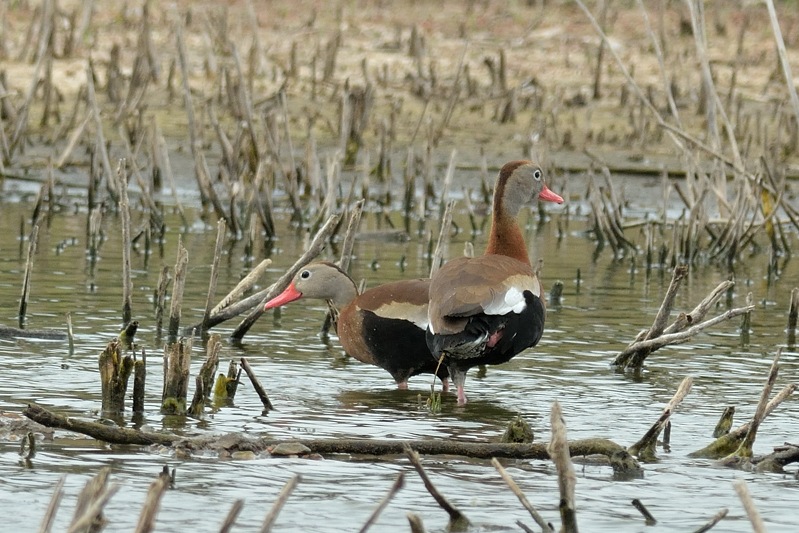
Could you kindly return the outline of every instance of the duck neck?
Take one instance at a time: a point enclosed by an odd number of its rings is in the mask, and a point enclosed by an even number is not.
[[[527,264],[531,264],[527,252],[526,246],[522,232],[515,218],[511,216],[504,211],[500,210],[495,212],[489,237],[488,245],[486,251],[486,255],[491,254],[502,255],[514,258]]]
[[[337,312],[341,310],[352,302],[358,295],[358,290],[354,281],[348,276],[343,276],[341,282],[336,285],[335,293],[327,300],[330,307]]]

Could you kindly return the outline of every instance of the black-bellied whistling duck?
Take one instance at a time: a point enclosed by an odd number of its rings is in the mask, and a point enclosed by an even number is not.
[[[434,274],[431,280],[427,342],[433,355],[437,360],[443,355],[453,382],[457,388],[458,404],[463,405],[467,401],[464,389],[466,374],[469,368],[480,365],[504,363],[525,349],[536,345],[542,336],[545,316],[545,306],[541,285],[532,268],[522,232],[515,219],[523,206],[540,200],[562,203],[563,199],[545,186],[541,168],[530,161],[513,161],[504,165],[499,173],[493,197],[493,220],[487,248],[483,256],[472,258],[462,257],[449,261]]]
[[[356,284],[342,269],[330,262],[316,262],[308,265],[300,270],[285,291],[265,304],[264,310],[284,305],[303,297],[326,300],[337,317],[336,324],[337,335],[346,353],[357,360],[383,368],[391,374],[400,389],[406,389],[409,377],[422,373],[436,373],[437,362],[432,356],[425,339],[428,318],[427,309],[430,279],[405,280],[381,285],[358,294]],[[437,374],[447,389],[448,370],[442,365]]]

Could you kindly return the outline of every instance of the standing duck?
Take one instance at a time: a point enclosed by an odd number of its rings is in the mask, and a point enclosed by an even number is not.
[[[299,271],[286,290],[265,304],[264,310],[284,305],[303,297],[326,300],[336,319],[336,332],[346,353],[361,362],[378,366],[391,374],[400,389],[407,389],[407,382],[410,377],[422,373],[436,373],[437,361],[432,357],[425,338],[428,317],[427,308],[430,279],[405,280],[381,285],[359,294],[355,283],[346,273],[333,263],[318,262],[307,265]],[[447,390],[448,370],[442,365],[437,374]]]
[[[532,269],[522,231],[515,219],[524,204],[533,204],[539,200],[562,203],[563,199],[545,186],[541,167],[529,161],[513,161],[504,165],[500,171],[493,196],[493,219],[487,248],[483,256],[473,258],[463,257],[449,261],[434,274],[430,282],[429,322],[426,334],[427,343],[436,361],[443,355],[453,382],[456,386],[459,406],[467,402],[464,387],[467,369],[480,365],[505,363],[525,349],[536,345],[542,336],[545,316],[545,304],[540,283]]]

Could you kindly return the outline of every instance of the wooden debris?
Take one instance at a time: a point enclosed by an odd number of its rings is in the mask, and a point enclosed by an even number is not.
[[[165,371],[161,410],[163,414],[180,415],[185,414],[189,380],[189,371],[192,347],[191,338],[181,340],[168,344],[165,348],[164,363]]]
[[[753,529],[754,533],[766,533],[767,530],[760,514],[755,506],[754,502],[748,490],[746,482],[741,479],[733,481],[733,486],[741,501],[746,512]]]
[[[694,533],[705,533],[711,529],[719,522],[727,516],[728,512],[728,508],[723,508],[715,515],[711,519],[709,522],[693,532]]]
[[[264,407],[265,412],[275,409],[269,399],[265,389],[261,384],[245,357],[240,358],[241,367],[246,373],[250,380]]]
[[[676,393],[664,409],[662,414],[655,424],[652,426],[640,440],[628,448],[628,452],[632,455],[644,460],[655,460],[655,451],[657,443],[657,438],[669,422],[674,409],[678,406],[690,391],[694,380],[690,377],[686,377],[681,383]]]
[[[728,406],[723,411],[718,423],[715,427],[712,435],[714,438],[718,438],[728,434],[732,426],[735,412],[735,406]]]
[[[133,388],[132,412],[140,414],[144,412],[144,402],[146,382],[146,353],[145,349],[142,349],[140,358],[134,361],[133,368],[134,377]]]
[[[220,528],[220,533],[231,533],[239,514],[240,514],[244,504],[244,499],[238,499],[234,501],[234,502],[230,510],[226,516],[225,520]]]
[[[640,332],[634,341],[616,356],[612,364],[626,368],[638,368],[642,366],[646,357],[654,351],[664,346],[686,342],[698,333],[710,327],[753,310],[753,305],[731,309],[711,319],[702,321],[707,313],[727,290],[735,283],[731,281],[722,282],[689,313],[680,313],[670,325],[666,326],[680,282],[687,273],[687,267],[679,266],[674,269],[672,280],[651,329]]]
[[[520,502],[528,511],[533,519],[538,525],[544,533],[554,533],[554,531],[546,521],[532,505],[513,479],[507,472],[496,457],[491,459],[492,465],[496,468],[500,475],[511,490],[516,495]]]
[[[125,160],[119,160],[117,171],[113,176],[109,176],[109,179],[116,179],[117,183],[115,188],[120,191],[118,204],[120,212],[122,243],[122,323],[126,325],[131,321],[132,313],[132,296],[133,288],[131,276],[131,228],[130,207],[128,195],[127,178],[125,174]]]
[[[155,521],[160,505],[161,500],[164,494],[170,485],[170,478],[160,475],[156,479],[150,486],[136,526],[135,533],[151,533],[155,528]]]
[[[99,357],[99,367],[101,383],[102,412],[107,416],[116,416],[124,411],[124,405],[129,379],[134,367],[133,357],[129,355],[123,355],[119,341],[115,340],[109,343]]]
[[[560,495],[559,507],[562,526],[560,532],[565,533],[577,533],[575,492],[576,476],[570,457],[570,451],[568,442],[566,438],[566,428],[559,402],[554,401],[551,411],[551,419],[552,435],[547,450],[556,466],[558,474],[558,483]]]
[[[25,320],[30,292],[32,270],[38,242],[39,224],[34,224],[30,235],[26,263],[18,312],[19,327],[23,329]]]
[[[85,531],[101,530],[106,522],[102,512],[107,502],[119,489],[119,485],[108,485],[108,478],[110,474],[110,467],[103,467],[96,476],[88,481],[79,495],[73,518],[68,529],[68,533],[74,533]]]
[[[688,456],[720,459],[736,452],[740,447],[744,439],[749,432],[752,422],[750,421],[722,436],[717,438],[710,444],[699,450],[690,453]],[[777,395],[768,402],[763,411],[763,418],[767,417],[772,411],[795,392],[796,388],[796,384],[789,384],[782,389]]]
[[[639,499],[632,499],[632,505],[641,513],[645,520],[645,525],[650,526],[656,525],[657,521],[654,517]]]
[[[404,485],[404,473],[400,472],[391,487],[388,493],[384,497],[359,531],[359,533],[366,533],[368,530],[374,523],[385,508]]]
[[[46,512],[39,529],[39,533],[50,533],[54,519],[61,501],[64,495],[64,487],[66,476],[62,475],[56,483],[51,499]]]
[[[464,514],[450,503],[436,488],[425,472],[420,460],[419,453],[412,448],[408,443],[404,443],[403,448],[406,455],[424,483],[425,487],[442,509],[446,511],[450,518],[447,529],[450,531],[463,531],[469,528],[470,523]]]
[[[206,358],[202,365],[196,378],[196,386],[194,395],[188,411],[190,415],[196,418],[200,418],[204,411],[205,404],[210,398],[211,391],[214,386],[214,377],[218,368],[219,362],[219,353],[221,349],[221,337],[217,333],[210,336],[206,345]]]
[[[483,443],[428,439],[410,441],[371,439],[298,439],[290,441],[305,445],[313,454],[392,455],[405,453],[405,446],[409,444],[419,453],[426,455],[459,455],[481,459],[506,458],[546,460],[550,458],[546,445],[541,443],[519,444]],[[145,432],[71,418],[55,413],[35,404],[30,404],[22,411],[26,417],[47,427],[72,431],[113,444],[152,445],[175,446],[179,444],[190,449],[213,449],[215,445],[230,450],[244,449],[259,452],[283,442],[269,438],[252,439],[240,434],[196,438],[191,440],[175,434]],[[570,441],[569,447],[571,457],[599,455],[607,457],[614,470],[640,470],[636,461],[630,458],[625,448],[609,440],[596,438]]]
[[[269,533],[278,515],[288,498],[302,479],[299,474],[295,474],[284,486],[275,502],[264,520],[260,529],[260,533]]]
[[[188,253],[179,240],[178,247],[177,258],[174,270],[174,279],[172,292],[170,314],[168,330],[168,336],[173,343],[178,335],[181,317],[182,301],[186,278],[186,274],[188,265]]]
[[[36,339],[59,340],[68,339],[68,334],[58,330],[52,329],[23,329],[7,326],[0,325],[0,338],[31,338]]]

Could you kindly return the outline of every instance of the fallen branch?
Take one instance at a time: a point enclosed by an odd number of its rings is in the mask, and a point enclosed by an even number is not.
[[[717,459],[729,455],[737,450],[748,432],[752,422],[750,421],[720,437],[707,446],[688,455],[692,457],[715,458]],[[795,392],[796,388],[796,384],[790,384],[785,387],[766,405],[763,417],[767,417],[772,411]]]
[[[672,324],[664,328],[665,322],[672,308],[674,297],[681,281],[685,274],[684,267],[675,267],[671,283],[653,324],[649,330],[642,331],[631,344],[615,357],[612,365],[627,368],[640,368],[647,356],[656,350],[664,346],[686,342],[703,330],[722,322],[754,310],[753,305],[728,310],[724,313],[708,320],[700,322],[717,301],[735,283],[731,281],[722,282],[709,294],[688,314],[681,313]]]
[[[481,459],[504,458],[550,460],[545,443],[524,444],[482,443],[426,439],[410,441],[379,439],[306,439],[283,441],[268,438],[252,439],[240,434],[217,435],[208,437],[185,438],[179,435],[160,432],[145,432],[76,419],[52,412],[36,404],[31,404],[22,411],[26,417],[44,426],[72,431],[109,443],[116,444],[179,446],[184,447],[189,451],[214,450],[263,452],[283,442],[298,443],[308,448],[311,454],[329,455],[334,454],[365,455],[395,455],[405,453],[404,446],[409,445],[421,455],[458,455]],[[607,439],[596,438],[575,440],[568,443],[571,457],[599,455],[607,457],[614,471],[628,471],[640,469],[637,462],[631,458],[624,447]]]
[[[14,327],[0,325],[0,338],[31,338],[49,340],[63,340],[67,339],[67,333],[58,330],[46,329],[40,329],[34,330],[22,329]]]

